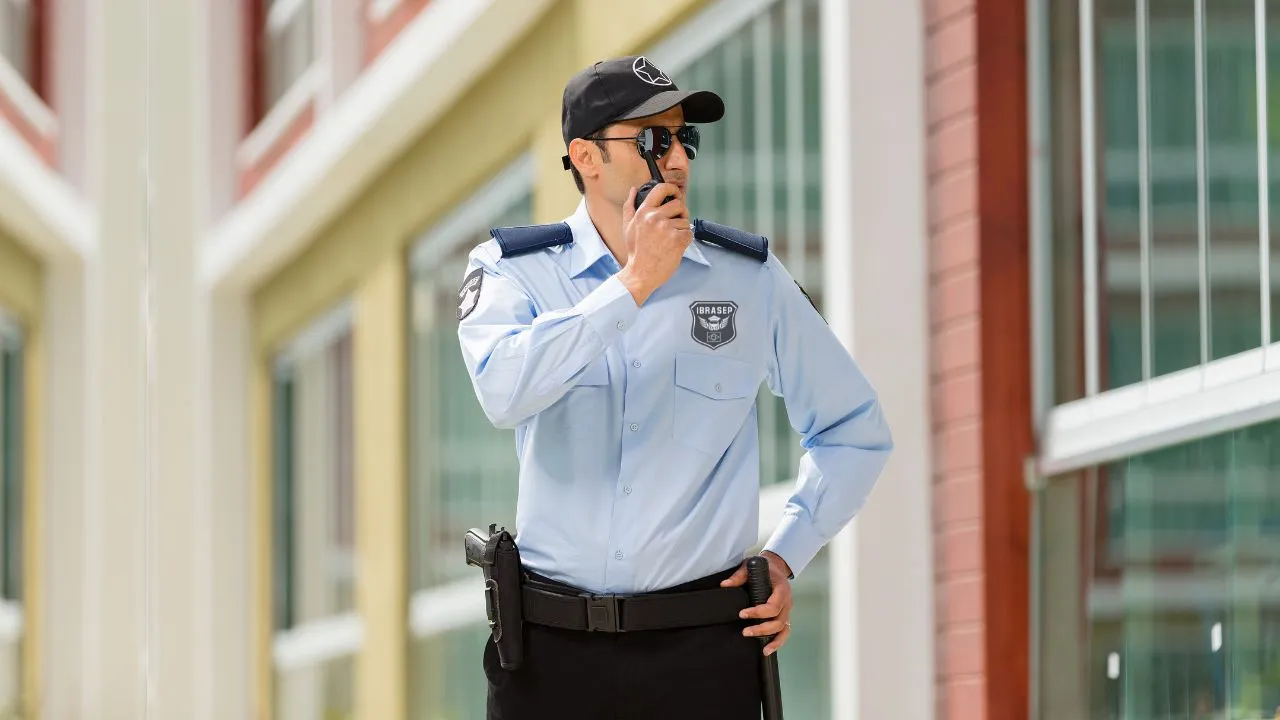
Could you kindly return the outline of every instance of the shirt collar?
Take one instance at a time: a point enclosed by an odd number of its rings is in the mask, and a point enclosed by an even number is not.
[[[574,213],[565,220],[572,232],[574,243],[564,250],[569,262],[569,271],[572,277],[577,277],[603,259],[612,255],[589,215],[585,199],[579,202]],[[710,262],[702,250],[700,242],[695,240],[689,244],[683,254],[685,258],[706,266],[710,266]]]

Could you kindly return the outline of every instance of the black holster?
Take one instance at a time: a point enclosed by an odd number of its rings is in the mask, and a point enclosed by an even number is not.
[[[521,667],[523,656],[521,565],[518,549],[511,534],[491,523],[487,532],[473,528],[465,534],[466,564],[480,567],[484,575],[486,610],[491,633],[503,669],[515,670]]]

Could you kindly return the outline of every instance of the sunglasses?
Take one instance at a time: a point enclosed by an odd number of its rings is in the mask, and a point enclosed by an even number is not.
[[[676,129],[674,134],[670,128],[658,126],[645,128],[636,136],[617,138],[592,137],[586,139],[602,141],[623,141],[634,142],[642,155],[647,151],[652,154],[655,160],[662,158],[671,147],[673,135],[680,142],[690,160],[696,157],[700,136],[700,131],[696,126],[684,125]]]

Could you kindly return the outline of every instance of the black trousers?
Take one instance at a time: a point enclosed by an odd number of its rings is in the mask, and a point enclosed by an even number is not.
[[[584,632],[524,623],[524,663],[517,671],[502,670],[492,638],[484,647],[483,668],[488,681],[487,720],[751,720],[760,719],[759,665],[761,649],[758,639],[742,636],[745,621],[703,627],[623,633]],[[672,588],[662,592],[714,588],[736,568]],[[536,575],[536,581],[572,589]]]

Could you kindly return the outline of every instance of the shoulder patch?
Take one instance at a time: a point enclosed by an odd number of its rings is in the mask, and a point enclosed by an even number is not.
[[[458,292],[458,301],[457,320],[462,321],[472,313],[478,305],[481,288],[484,276],[484,270],[480,267],[476,267],[465,276]]]
[[[751,233],[727,226],[699,219],[694,219],[694,237],[703,242],[716,245],[725,249],[745,255],[763,263],[768,260],[768,239],[763,236]]]
[[[494,228],[489,232],[501,248],[503,257],[512,257],[573,242],[572,232],[567,223],[562,222],[554,224]]]

